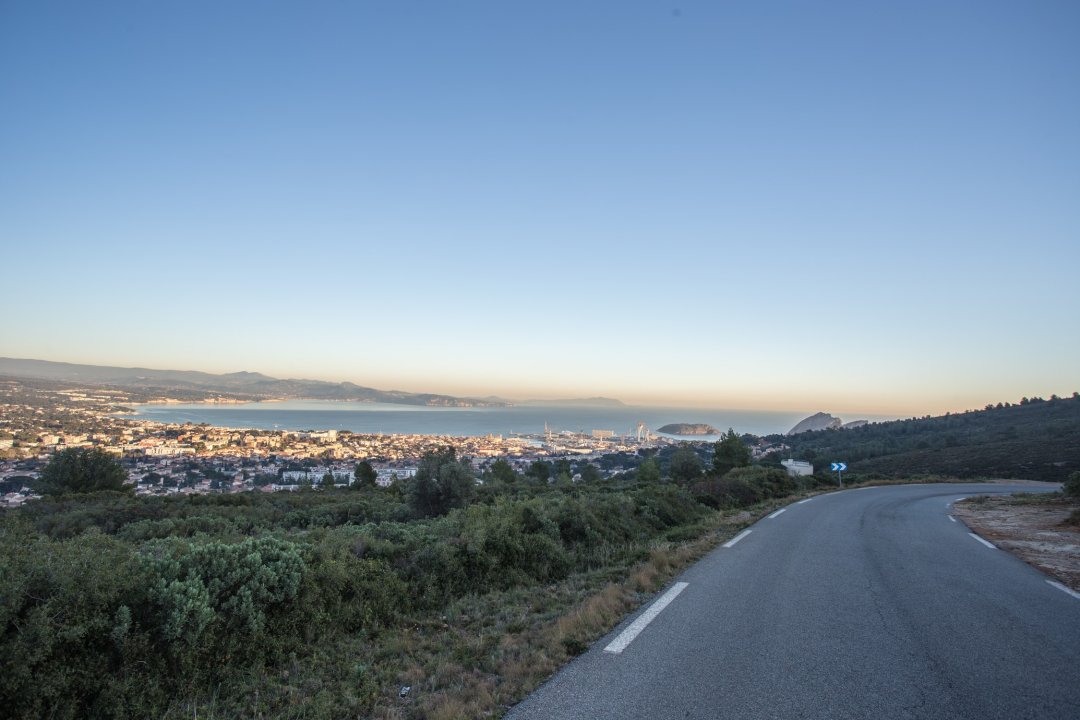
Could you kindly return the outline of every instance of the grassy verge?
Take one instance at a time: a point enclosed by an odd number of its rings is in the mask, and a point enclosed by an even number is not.
[[[653,542],[644,561],[630,565],[574,575],[559,584],[467,597],[452,604],[442,623],[415,626],[412,631],[378,640],[386,683],[376,705],[375,717],[384,719],[497,717],[536,688],[573,657],[581,653],[654,594],[676,574],[778,504],[772,503],[750,512],[716,513],[700,526],[698,538],[681,542]],[[400,685],[409,685],[413,688],[405,699],[397,697]]]
[[[583,652],[685,568],[753,522],[789,500],[769,501],[748,510],[711,513],[694,525],[677,528],[670,538],[642,544],[618,555],[629,560],[573,574],[558,582],[468,595],[449,602],[439,616],[417,615],[383,630],[342,637],[331,644],[305,646],[305,652],[276,673],[249,678],[246,705],[252,717],[322,718],[339,717],[344,709],[352,716],[396,720],[500,717],[575,656]],[[179,702],[165,717],[191,717],[192,708],[198,705],[200,718],[225,717],[214,711],[213,699],[202,696]],[[402,698],[401,689],[407,685],[410,689]]]

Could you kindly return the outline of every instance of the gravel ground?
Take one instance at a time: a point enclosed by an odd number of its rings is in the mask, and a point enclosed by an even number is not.
[[[1080,501],[1067,502],[1062,500],[1043,503],[1025,502],[1024,498],[1004,496],[969,499],[955,504],[953,513],[976,533],[1057,579],[1074,590],[1080,591],[1080,526],[1065,524],[1070,515],[1080,507]]]

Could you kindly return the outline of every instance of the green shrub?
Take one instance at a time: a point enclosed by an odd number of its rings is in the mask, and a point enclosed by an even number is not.
[[[333,531],[316,542],[305,545],[303,549],[304,562],[307,569],[299,603],[306,613],[308,634],[323,630],[340,630],[355,631],[389,624],[397,617],[402,607],[402,598],[408,596],[409,588],[384,560],[364,556],[364,545],[356,545],[354,537],[340,531]]]
[[[103,491],[119,491],[130,492],[133,486],[128,485],[128,474],[117,458],[100,448],[67,448],[54,454],[41,473],[38,486],[42,494],[87,493]]]
[[[129,546],[95,531],[62,542],[43,538],[7,523],[0,532],[0,696],[3,713],[10,717],[43,717],[72,718],[107,715],[116,717],[147,715],[147,705],[162,700],[163,690],[158,680],[164,671],[151,651],[147,629],[139,624],[137,604],[148,577]]]
[[[233,543],[168,540],[148,544],[144,562],[152,580],[147,586],[152,623],[160,643],[175,666],[191,674],[205,671],[213,676],[225,667],[256,663],[266,658],[280,656],[294,640],[303,610],[295,602],[306,567],[296,544],[264,536]]]
[[[742,480],[725,478],[710,478],[694,484],[691,489],[696,500],[703,504],[716,509],[732,509],[750,506],[762,500],[763,496],[760,489],[754,487]]]
[[[544,505],[537,500],[520,503],[500,502],[493,506],[474,506],[465,511],[460,533],[456,545],[459,550],[461,566],[476,590],[508,587],[512,585],[532,581],[544,582],[564,577],[570,569],[569,558],[560,542],[559,526],[546,514]]]
[[[1063,492],[1068,497],[1080,497],[1080,471],[1073,471],[1068,477],[1063,484]]]
[[[471,467],[467,463],[456,460],[456,450],[452,447],[447,447],[444,451],[427,454],[421,461],[417,473],[406,482],[406,493],[411,507],[416,517],[431,517],[441,515],[454,508],[465,507],[476,493],[476,478]]]

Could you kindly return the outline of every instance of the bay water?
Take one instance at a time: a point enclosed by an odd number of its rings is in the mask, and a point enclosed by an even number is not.
[[[473,436],[543,433],[545,425],[553,432],[567,431],[589,433],[593,430],[608,430],[620,435],[635,433],[639,422],[654,430],[670,423],[706,423],[721,431],[733,428],[736,432],[760,435],[786,432],[812,411],[767,411],[636,406],[613,407],[524,405],[507,407],[461,408],[335,401],[291,400],[287,401],[234,404],[153,404],[136,406],[134,414],[123,416],[132,419],[172,423],[207,424],[220,427],[273,430],[348,430],[357,433],[407,434]],[[694,436],[701,440],[716,440],[715,436]]]

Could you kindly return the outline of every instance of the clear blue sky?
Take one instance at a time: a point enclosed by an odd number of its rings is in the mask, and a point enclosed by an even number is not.
[[[0,2],[0,247],[2,254],[0,356],[348,380],[383,388],[514,397],[611,395],[631,402],[920,415],[1080,388],[1080,2],[963,2],[54,2]]]

